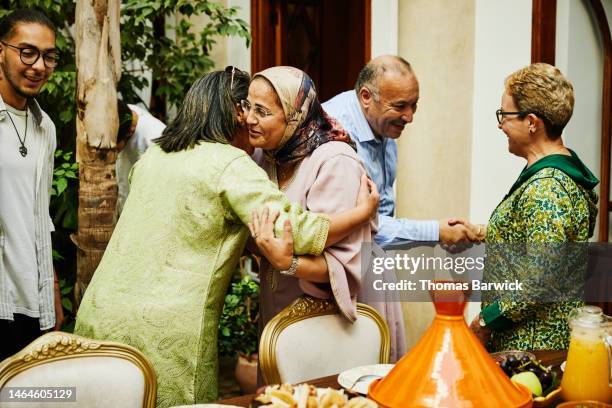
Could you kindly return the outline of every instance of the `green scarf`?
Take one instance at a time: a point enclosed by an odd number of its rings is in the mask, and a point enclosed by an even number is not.
[[[524,168],[516,181],[504,199],[508,197],[526,181],[539,171],[545,168],[555,168],[563,172],[578,184],[590,191],[600,182],[579,158],[573,150],[569,149],[571,156],[559,154],[554,154],[544,157],[528,167]]]

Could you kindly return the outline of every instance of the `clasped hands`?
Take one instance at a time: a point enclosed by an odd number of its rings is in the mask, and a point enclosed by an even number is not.
[[[440,220],[439,240],[447,246],[451,246],[461,244],[479,243],[485,240],[486,234],[486,225],[480,224],[470,224],[467,220],[460,218],[449,218]]]

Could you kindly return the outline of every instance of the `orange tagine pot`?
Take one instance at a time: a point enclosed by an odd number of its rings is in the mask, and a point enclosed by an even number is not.
[[[415,347],[402,358],[385,378],[373,382],[369,388],[368,397],[378,403],[381,407],[390,408],[429,407],[532,407],[532,398],[529,390],[513,383],[498,366],[468,327],[463,317],[466,301],[463,291],[447,290],[438,290],[432,293],[436,312],[434,321]]]

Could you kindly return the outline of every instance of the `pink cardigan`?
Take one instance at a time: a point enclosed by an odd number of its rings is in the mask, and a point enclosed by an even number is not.
[[[363,226],[338,243],[325,249],[324,254],[328,267],[330,279],[330,284],[317,284],[303,280],[285,276],[271,269],[264,258],[260,279],[261,283],[260,308],[262,327],[273,317],[299,297],[305,293],[318,298],[328,299],[333,297],[344,317],[352,323],[357,317],[356,308],[357,298],[361,288],[361,242],[371,242],[376,230],[375,222]],[[354,207],[360,184],[361,175],[366,171],[356,152],[347,144],[342,142],[329,142],[322,145],[300,163],[293,177],[283,190],[290,201],[300,203],[303,208],[313,212],[334,213]],[[405,335],[403,329],[403,320],[400,303],[386,304],[378,302],[372,304],[385,318],[390,327],[392,339],[391,356],[392,362],[402,356],[405,350]],[[255,152],[254,159],[270,176],[271,164],[266,161],[261,152]]]

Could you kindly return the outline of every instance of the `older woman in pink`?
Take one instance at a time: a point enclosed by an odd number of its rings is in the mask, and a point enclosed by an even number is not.
[[[324,112],[317,97],[313,82],[306,73],[294,67],[272,67],[254,75],[246,100],[242,101],[249,133],[249,142],[257,149],[254,158],[291,201],[301,204],[303,208],[313,212],[336,213],[355,206],[361,180],[366,171],[347,132],[333,119]],[[352,323],[357,318],[356,303],[361,287],[361,243],[372,241],[374,223],[363,224],[345,239],[327,248],[321,256],[293,256],[290,244],[285,254],[267,254],[264,242],[256,240],[260,249],[270,262],[262,265],[260,276],[261,284],[260,310],[263,325],[304,293],[320,298],[333,298],[345,318]],[[390,305],[372,305],[379,309],[393,328],[397,327],[401,315],[400,304]],[[392,359],[404,349],[404,332],[392,330]]]

